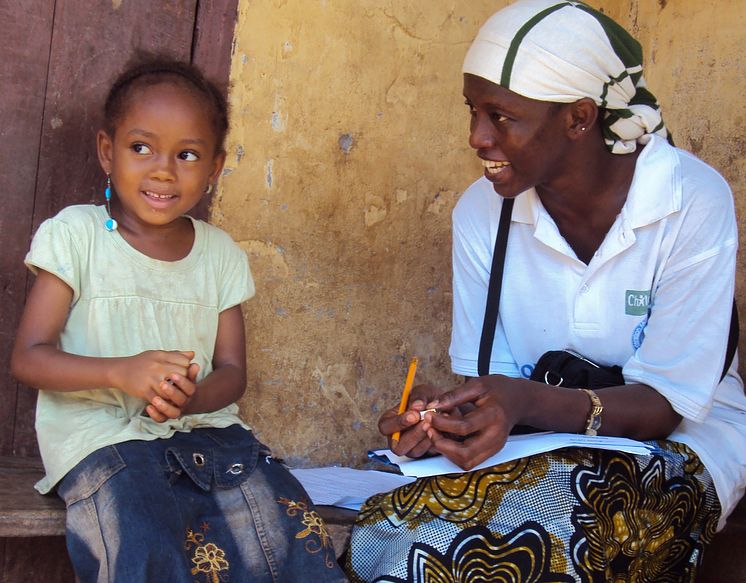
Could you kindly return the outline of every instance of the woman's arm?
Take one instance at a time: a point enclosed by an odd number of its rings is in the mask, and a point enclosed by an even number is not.
[[[471,403],[475,407],[460,419],[438,414],[427,414],[423,424],[435,449],[464,469],[471,469],[501,449],[514,425],[527,425],[544,430],[579,433],[584,431],[592,405],[587,394],[581,390],[556,387],[524,379],[513,379],[498,374],[474,379],[442,395],[434,405],[445,411]],[[604,408],[599,434],[627,437],[642,440],[667,437],[676,427],[681,419],[665,398],[652,388],[640,383],[596,390]],[[460,437],[455,439],[444,436],[445,432]]]

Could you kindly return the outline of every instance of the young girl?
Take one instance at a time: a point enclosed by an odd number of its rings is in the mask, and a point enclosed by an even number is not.
[[[245,254],[224,231],[185,215],[215,183],[226,159],[223,144],[228,127],[227,105],[222,94],[191,65],[152,57],[128,69],[113,84],[104,107],[104,127],[97,135],[98,158],[106,175],[105,206],[73,205],[40,225],[25,262],[37,276],[23,315],[12,357],[12,373],[21,381],[40,390],[35,425],[47,476],[36,486],[44,494],[55,488],[67,504],[67,542],[79,581],[157,582],[232,581],[343,581],[326,529],[302,488],[239,419],[236,401],[244,392],[246,384],[244,326],[240,303],[254,295],[254,286]]]

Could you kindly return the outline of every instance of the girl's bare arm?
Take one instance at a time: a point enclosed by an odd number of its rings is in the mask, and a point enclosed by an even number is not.
[[[188,351],[149,351],[129,357],[104,358],[80,356],[64,352],[59,347],[59,339],[66,322],[73,297],[73,290],[54,274],[41,270],[38,275],[27,300],[18,331],[11,358],[11,373],[22,382],[37,389],[64,392],[115,387],[143,400],[150,401],[154,398],[158,384],[172,373],[186,376],[190,362],[194,355]]]

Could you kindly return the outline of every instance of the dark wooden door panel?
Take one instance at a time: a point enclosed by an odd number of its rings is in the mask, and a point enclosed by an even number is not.
[[[227,95],[234,33],[237,13],[238,0],[199,0],[193,45],[192,62],[199,67],[211,79],[220,85]],[[210,196],[205,196],[190,214],[198,218],[206,220],[209,214]]]
[[[0,2],[0,189],[4,202],[0,218],[0,289],[3,293],[0,311],[0,392],[0,455],[37,455],[33,423],[36,393],[16,384],[8,372],[9,355],[31,277],[22,261],[37,225],[71,203],[102,202],[104,179],[95,155],[95,133],[100,126],[102,101],[110,83],[137,50],[163,52],[195,63],[227,90],[231,50],[238,0],[128,0],[124,2],[65,0],[28,0],[24,2]],[[205,219],[210,200],[204,200],[193,214]]]
[[[49,73],[47,78],[33,218],[33,231],[44,220],[70,204],[102,201],[104,178],[96,157],[95,135],[101,124],[101,106],[112,80],[123,68],[136,51],[161,51],[185,60],[190,60],[196,13],[196,0],[170,0],[155,3],[149,0],[128,0],[119,4],[110,2],[81,2],[77,0],[57,0],[49,58]],[[32,412],[35,406],[36,393],[19,386],[16,392],[12,453],[25,456],[37,454]],[[24,241],[26,247],[30,239]]]
[[[215,81],[227,92],[231,62],[230,58],[236,22],[238,0],[199,0],[193,46],[192,62],[199,67],[210,78]]]
[[[81,2],[77,0],[58,0],[50,57],[50,70],[45,108],[34,222],[35,228],[42,221],[70,204],[85,202],[102,202],[104,176],[97,162],[95,148],[95,134],[101,123],[101,105],[112,80],[122,69],[136,50],[164,51],[189,61],[197,0],[163,1],[127,0],[114,10],[112,2]]]
[[[25,296],[26,269],[23,264],[31,231],[44,101],[54,9],[54,0],[29,0],[25,2],[0,2],[0,99],[0,193],[2,204],[0,217],[0,347],[0,454],[7,455],[12,454],[17,390],[9,372],[8,361]]]

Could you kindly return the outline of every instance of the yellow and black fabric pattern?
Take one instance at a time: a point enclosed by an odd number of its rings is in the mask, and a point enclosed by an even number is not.
[[[602,450],[567,448],[468,473],[426,478],[369,499],[358,514],[345,567],[351,581],[444,583],[499,582],[692,582],[706,546],[714,535],[720,510],[712,480],[696,454],[682,444],[661,440],[650,455],[641,456]]]

